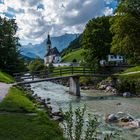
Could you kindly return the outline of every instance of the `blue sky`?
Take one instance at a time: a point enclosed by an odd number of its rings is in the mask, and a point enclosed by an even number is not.
[[[91,19],[94,17],[105,15],[111,15],[117,4],[118,3],[114,0],[0,0],[0,16],[10,18],[15,18],[19,28],[17,34],[20,38],[21,42],[25,44],[30,42],[34,44],[42,41],[46,38],[48,31],[53,36],[58,36],[67,33],[81,33],[89,19]]]

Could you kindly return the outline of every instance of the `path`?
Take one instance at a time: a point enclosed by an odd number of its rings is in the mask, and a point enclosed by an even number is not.
[[[135,72],[131,72],[120,74],[121,75],[128,75],[140,73],[140,71],[133,71]]]
[[[6,95],[7,94],[9,89],[12,85],[12,84],[1,83],[0,81],[0,100],[1,102]]]

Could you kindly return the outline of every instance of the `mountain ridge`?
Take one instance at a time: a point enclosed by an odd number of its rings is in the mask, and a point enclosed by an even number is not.
[[[33,45],[33,44],[30,43],[26,45],[22,45],[22,47],[20,49],[20,53],[25,56],[32,58],[34,58],[39,57],[43,59],[46,52],[46,43],[47,37],[42,43]],[[64,34],[64,35],[56,37],[51,37],[52,45],[53,49],[55,46],[60,52],[64,49],[68,47],[69,44],[79,36],[79,34]]]

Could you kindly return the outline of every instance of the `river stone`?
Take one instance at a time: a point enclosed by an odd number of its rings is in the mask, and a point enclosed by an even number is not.
[[[63,117],[57,116],[53,116],[53,120],[55,121],[59,121],[59,122],[63,121]]]
[[[129,92],[124,92],[123,95],[123,97],[127,97],[125,98],[130,97],[131,97],[132,94]]]
[[[99,88],[101,90],[105,90],[106,89],[106,85],[100,85]]]
[[[129,125],[133,128],[133,127],[138,128],[140,128],[140,121],[139,120],[135,120],[130,122],[129,121]]]
[[[129,122],[130,121],[129,118],[125,117],[127,118],[121,118],[121,122]]]
[[[119,112],[115,115],[119,118],[122,118],[126,116],[127,116],[127,114],[123,112]]]
[[[108,121],[110,122],[114,122],[118,120],[117,116],[114,114],[110,114],[108,117]]]

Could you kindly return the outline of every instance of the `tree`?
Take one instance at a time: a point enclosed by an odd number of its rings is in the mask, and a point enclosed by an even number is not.
[[[133,63],[138,62],[138,59],[140,55],[140,46],[139,48],[140,40],[140,2],[139,0],[120,0],[119,4],[115,12],[115,17],[112,17],[111,21],[110,19],[111,27],[111,32],[115,35],[113,36],[111,52],[118,54],[124,55],[129,61],[130,59],[132,64]]]
[[[23,71],[24,67],[24,62],[21,58],[18,50],[18,47],[20,47],[20,45],[18,41],[19,41],[19,38],[15,36],[16,34],[17,28],[18,28],[16,23],[14,19],[11,19],[9,20],[5,18],[3,20],[0,16],[0,69],[4,70],[11,73],[15,71],[18,71],[22,69]]]
[[[33,60],[29,63],[28,68],[30,72],[31,73],[35,73],[33,72],[44,70],[45,68],[44,64],[41,59],[37,58]]]
[[[110,46],[112,39],[112,35],[109,29],[110,28],[110,24],[109,21],[110,17],[106,17],[105,16],[101,17],[95,18],[91,20],[90,20],[86,26],[85,30],[84,30],[82,43],[84,50],[85,50],[83,54],[85,59],[85,60],[89,66],[96,67],[101,59],[105,59],[108,54],[110,53],[110,49],[111,45]]]

